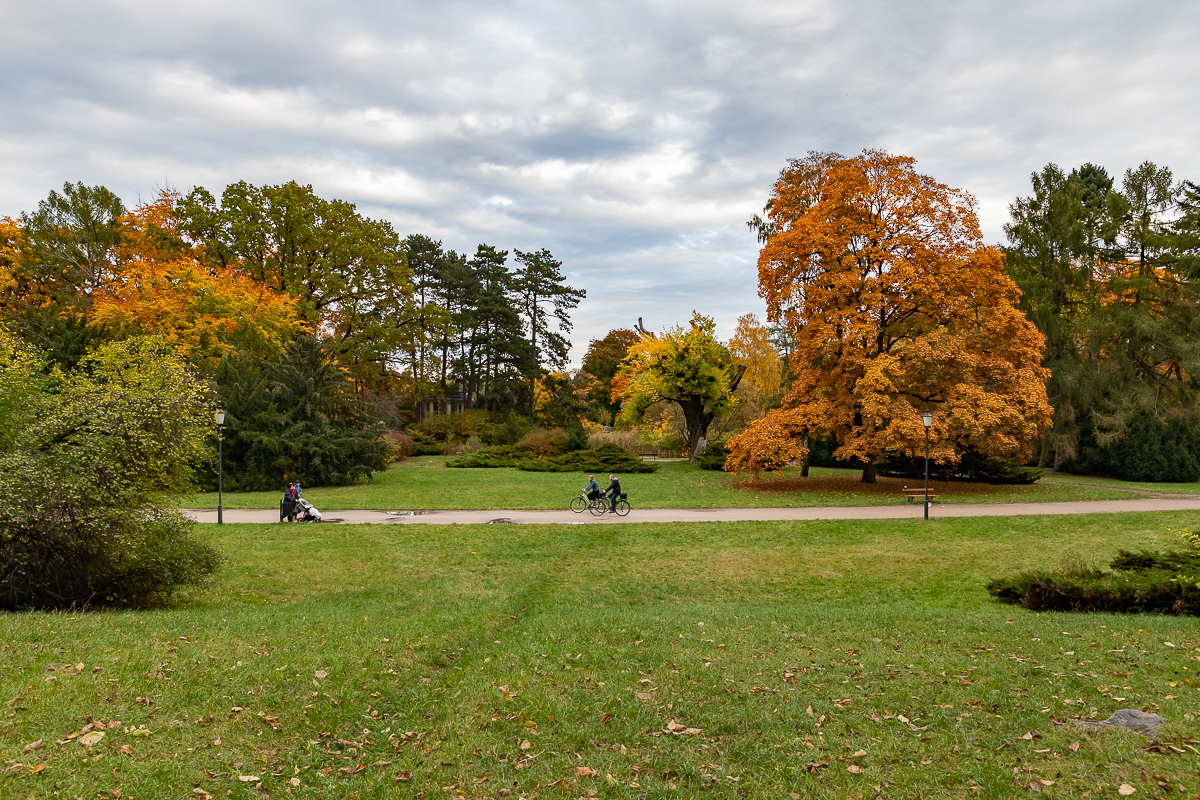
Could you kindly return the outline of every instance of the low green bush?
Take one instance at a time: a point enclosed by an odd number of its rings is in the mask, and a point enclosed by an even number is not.
[[[500,445],[465,454],[446,463],[446,467],[457,468],[520,468],[522,464],[531,460],[531,454],[512,445]]]
[[[1122,550],[1110,563],[1111,572],[1081,567],[1052,571],[1030,572],[991,581],[986,590],[998,600],[1034,611],[1060,611],[1130,613],[1148,612],[1200,616],[1200,587],[1196,576],[1200,574],[1200,551],[1146,552],[1134,553]]]
[[[412,442],[412,456],[437,455],[442,455],[445,451],[445,445],[427,435],[415,431],[411,434]]]
[[[658,470],[659,465],[630,455],[618,446],[609,444],[594,450],[575,451],[551,458],[543,458],[532,456],[527,452],[511,445],[497,446],[462,456],[447,462],[446,466],[454,468],[490,468],[511,467],[527,471],[544,472],[583,472],[625,474],[636,473],[651,473]]]
[[[538,459],[520,468],[529,471],[611,473],[617,474],[652,473],[659,469],[659,464],[645,461],[636,456],[632,456],[619,446],[609,444],[594,450],[576,451],[549,459]]]
[[[724,443],[709,444],[704,454],[699,457],[698,464],[701,469],[710,470],[723,470],[729,452]]]

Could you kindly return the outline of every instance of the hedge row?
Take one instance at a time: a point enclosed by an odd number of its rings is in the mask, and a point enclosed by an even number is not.
[[[988,592],[1002,602],[1013,604],[1034,611],[1063,611],[1129,613],[1151,612],[1178,615],[1200,616],[1200,551],[1168,552],[1164,553],[1120,551],[1110,564],[1111,572],[1085,568],[1023,573],[1017,576],[993,580],[987,586]]]
[[[580,450],[549,458],[535,456],[512,445],[503,445],[482,450],[448,461],[446,466],[456,468],[517,468],[525,471],[544,472],[580,472],[626,474],[635,473],[651,473],[658,470],[659,464],[644,461],[613,444],[606,444],[595,450]]]

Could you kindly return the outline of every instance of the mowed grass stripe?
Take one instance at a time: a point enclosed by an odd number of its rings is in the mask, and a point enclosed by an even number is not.
[[[991,602],[982,585],[996,575],[1070,559],[1102,564],[1120,548],[1173,546],[1169,528],[1200,523],[1191,513],[920,521],[662,524],[622,526],[234,526],[206,530],[229,561],[216,585],[189,594],[175,611],[13,615],[0,617],[0,679],[8,716],[0,724],[0,795],[180,797],[198,788],[215,796],[372,797],[589,797],[876,797],[996,797],[1028,794],[1030,783],[1061,796],[1111,795],[1125,781],[1151,797],[1160,790],[1155,774],[1196,794],[1200,757],[1183,745],[1200,700],[1193,678],[1200,641],[1194,619],[1033,614]],[[1054,722],[1107,714],[1119,707],[1154,707],[1177,723],[1160,738],[1185,752],[1153,753],[1133,735],[1084,733]],[[120,720],[98,745],[56,744],[89,720]],[[673,723],[701,733],[663,733]],[[21,752],[40,738],[46,748]]]

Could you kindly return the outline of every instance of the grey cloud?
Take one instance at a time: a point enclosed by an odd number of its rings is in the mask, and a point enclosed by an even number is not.
[[[977,195],[986,235],[998,241],[1009,201],[1026,190],[1028,174],[1051,160],[1070,166],[1094,160],[1116,173],[1149,157],[1185,176],[1200,177],[1192,133],[1200,120],[1196,40],[1200,9],[1189,4],[1115,2],[1009,3],[761,2],[446,3],[9,3],[0,37],[0,157],[5,165],[0,214],[29,208],[65,179],[107,184],[131,201],[165,184],[219,188],[231,180],[311,182],[320,193],[356,201],[365,212],[392,220],[401,233],[426,232],[465,252],[482,240],[507,248],[549,247],[590,295],[576,314],[576,356],[589,339],[642,316],[656,326],[685,321],[693,308],[715,315],[727,335],[739,314],[763,309],[756,293],[756,242],[743,222],[760,208],[783,162],[812,149],[853,153],[869,146],[914,155],[925,172]]]

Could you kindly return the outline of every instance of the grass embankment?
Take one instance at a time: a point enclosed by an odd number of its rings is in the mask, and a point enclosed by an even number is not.
[[[1119,549],[1176,545],[1165,527],[1200,524],[1200,513],[1043,518],[613,526],[227,526],[208,530],[230,561],[216,586],[191,594],[178,610],[134,613],[16,614],[0,616],[1,797],[200,797],[517,797],[566,798],[993,797],[1025,795],[1030,787],[1063,797],[1111,796],[1126,782],[1146,796],[1200,793],[1200,745],[1185,737],[1200,709],[1195,676],[1200,638],[1195,619],[1034,614],[991,602],[982,587],[990,577],[1082,556],[1102,564]],[[1121,706],[1156,710],[1175,722],[1153,744],[1132,734],[1086,732],[1069,725],[1077,718],[1102,718]],[[105,725],[105,738],[91,747],[67,740],[91,721]]]
[[[420,457],[399,463],[367,483],[352,486],[305,489],[304,497],[323,511],[358,509],[405,510],[434,509],[563,509],[586,482],[586,475],[526,472],[515,469],[449,469],[444,466],[447,457]],[[780,476],[764,475],[755,486],[730,473],[703,470],[682,462],[665,462],[657,473],[622,476],[621,482],[635,508],[733,508],[894,505],[906,503],[900,488],[922,484],[916,480],[881,477],[876,484],[862,484],[859,470],[813,468],[810,478],[799,478],[799,470],[785,470]],[[931,492],[939,495],[939,502],[966,503],[1019,502],[1125,499],[1136,496],[1107,486],[1081,487],[1062,485],[995,486],[978,483],[931,481]],[[277,508],[283,487],[279,491],[223,495],[225,508]],[[218,500],[215,492],[182,497],[184,506],[215,509]],[[607,476],[597,476],[603,487]]]

